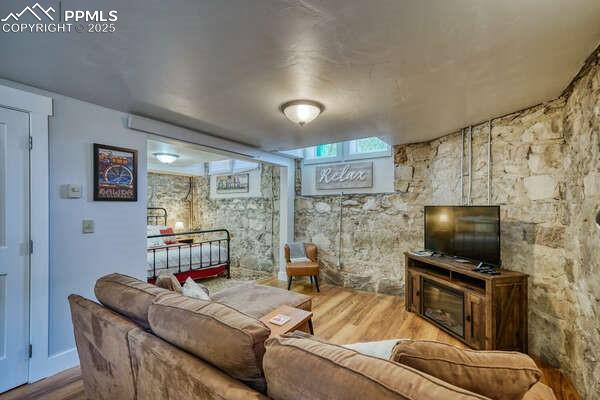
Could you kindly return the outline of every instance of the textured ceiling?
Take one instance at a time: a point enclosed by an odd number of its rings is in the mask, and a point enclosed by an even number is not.
[[[389,136],[394,143],[416,142],[438,137],[461,127],[545,101],[559,95],[600,40],[600,0],[505,0],[501,1],[445,0],[410,1],[406,0],[170,0],[118,1],[62,0],[62,8],[118,10],[118,33],[92,34],[9,34],[0,32],[0,76],[101,105],[181,125],[271,150],[290,148],[357,137],[377,135]],[[326,104],[325,113],[305,128],[294,127],[277,109],[282,102],[296,98],[311,98]],[[0,5],[0,16],[22,9],[27,0],[3,0]]]

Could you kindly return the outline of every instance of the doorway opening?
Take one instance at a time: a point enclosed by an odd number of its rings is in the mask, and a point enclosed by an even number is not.
[[[264,162],[249,160],[234,154],[208,149],[201,146],[164,138],[154,137],[148,139],[147,158],[148,165],[147,210],[147,246],[148,278],[151,282],[161,273],[173,273],[182,283],[188,278],[202,281],[214,291],[248,281],[272,277],[279,270],[280,196],[280,168]]]

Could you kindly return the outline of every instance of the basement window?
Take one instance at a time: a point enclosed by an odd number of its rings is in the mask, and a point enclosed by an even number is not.
[[[304,149],[304,164],[311,164],[331,162],[342,161],[342,153],[343,147],[341,143],[334,143],[332,144],[320,144],[316,146],[309,147]]]
[[[316,164],[333,162],[357,160],[362,159],[370,159],[382,157],[387,157],[391,156],[391,146],[379,137],[370,137],[330,144],[322,144],[303,149],[303,164]]]
[[[345,154],[345,159],[372,158],[379,157],[390,156],[390,145],[388,144],[378,137],[371,137],[367,138],[359,139],[345,142],[346,149]]]
[[[232,159],[225,160],[212,161],[208,163],[208,167],[209,175],[217,175],[236,174],[253,170],[259,168],[259,164],[254,162],[242,160]]]

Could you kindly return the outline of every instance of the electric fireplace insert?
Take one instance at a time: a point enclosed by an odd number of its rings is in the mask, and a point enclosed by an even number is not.
[[[422,287],[422,315],[463,338],[465,337],[464,310],[464,293],[439,284],[424,277]]]

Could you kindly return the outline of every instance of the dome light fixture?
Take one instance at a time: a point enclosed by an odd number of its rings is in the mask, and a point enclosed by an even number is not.
[[[299,99],[286,102],[280,106],[280,111],[291,121],[301,126],[303,126],[318,117],[325,109],[324,105],[316,101],[310,100],[303,100]]]
[[[177,160],[180,156],[178,154],[168,153],[153,153],[154,156],[162,163],[166,164],[170,164]]]

